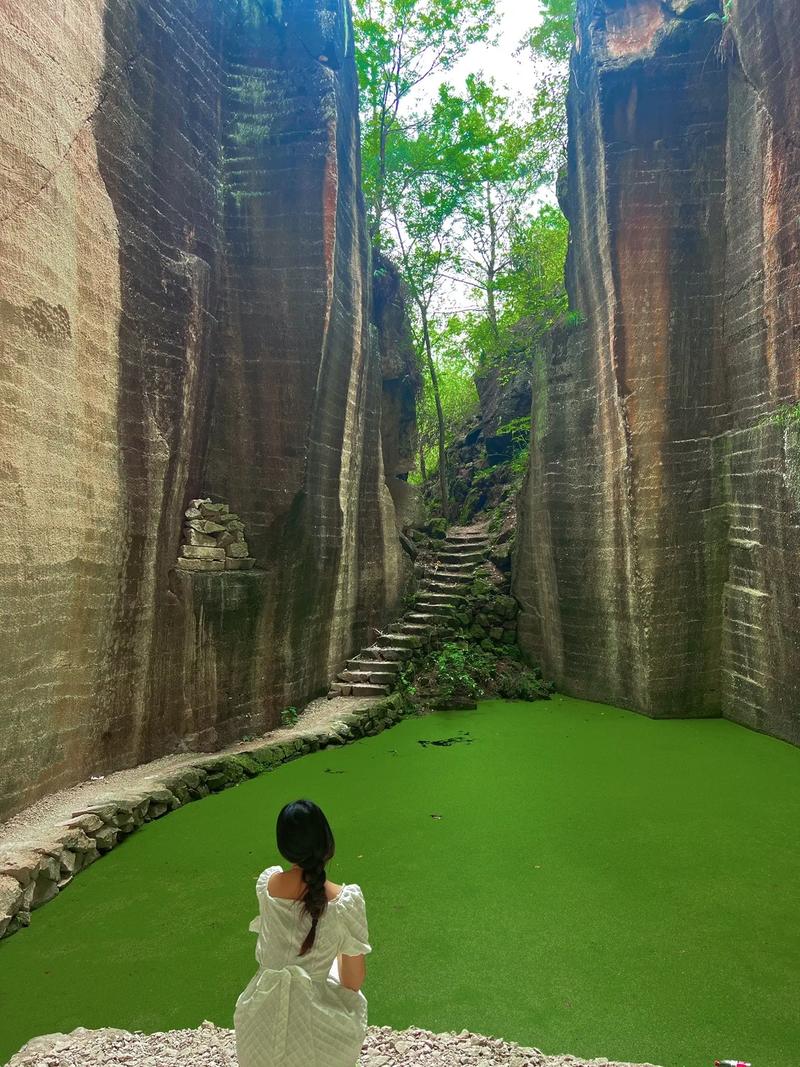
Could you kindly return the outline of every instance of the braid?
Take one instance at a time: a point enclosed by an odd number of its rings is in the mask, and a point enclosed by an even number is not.
[[[301,863],[304,881],[308,888],[303,900],[305,914],[310,914],[312,918],[312,925],[302,944],[299,956],[305,955],[313,945],[318,921],[325,909],[327,902],[325,890],[326,877],[324,861],[316,859],[311,859]]]

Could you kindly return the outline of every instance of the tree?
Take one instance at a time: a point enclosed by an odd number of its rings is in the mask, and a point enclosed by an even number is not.
[[[474,379],[475,367],[464,352],[460,337],[458,319],[454,318],[442,324],[437,321],[432,338],[432,345],[436,360],[438,391],[446,432],[446,444],[449,448],[456,431],[476,409],[478,397]],[[418,420],[421,480],[425,482],[428,476],[438,472],[439,459],[438,442],[438,415],[429,376],[425,375],[425,386],[418,407]],[[436,459],[431,463],[428,456],[431,451]]]
[[[569,57],[575,38],[574,28],[576,0],[540,0],[542,20],[531,31],[523,45],[530,53],[538,73],[533,105],[533,114],[542,142],[548,144],[551,158],[551,168],[557,172],[566,162],[567,123],[566,112],[566,99],[569,76]]]
[[[434,468],[426,449],[435,449],[439,498],[444,517],[449,511],[446,452],[453,429],[477,399],[472,373],[486,363],[513,371],[530,358],[530,337],[546,329],[564,308],[563,268],[567,222],[556,208],[542,205],[542,187],[552,184],[563,159],[567,57],[572,34],[570,0],[544,0],[545,23],[532,31],[525,46],[531,49],[542,74],[532,100],[511,102],[490,80],[471,74],[460,91],[442,83],[434,101],[420,113],[418,87],[451,68],[469,44],[490,36],[495,0],[355,0],[358,67],[361,87],[364,184],[373,241],[397,263],[410,292],[416,343],[427,386],[420,408],[420,468],[423,478]],[[444,303],[454,294],[473,306],[444,312]]]
[[[511,377],[529,363],[532,341],[550,329],[567,311],[567,300],[564,285],[564,267],[568,236],[568,223],[559,208],[545,203],[535,212],[518,219],[509,236],[506,264],[496,279],[499,309],[495,326],[482,309],[460,315],[453,320],[452,329],[459,334],[462,351],[478,367],[496,366],[504,377]]]
[[[355,0],[356,59],[361,90],[363,179],[370,223],[370,234],[376,246],[381,243],[386,204],[385,190],[390,142],[394,134],[408,132],[402,120],[402,109],[422,83],[443,71],[449,70],[471,44],[487,40],[495,15],[495,0]]]
[[[500,341],[498,281],[509,266],[510,236],[529,209],[534,192],[545,182],[556,177],[546,169],[550,156],[549,147],[541,143],[534,122],[529,121],[524,106],[513,107],[509,99],[498,92],[493,82],[470,74],[463,96],[444,85],[432,110],[429,136],[437,143],[434,155],[440,166],[439,183],[453,185],[452,197],[460,228],[459,252],[456,258],[462,280],[479,293],[495,343]]]
[[[435,325],[435,300],[443,279],[452,265],[454,241],[454,214],[458,199],[456,186],[439,181],[439,168],[436,162],[437,142],[424,132],[411,136],[397,129],[392,139],[391,166],[387,168],[384,189],[384,209],[388,220],[386,242],[398,264],[409,291],[416,314],[413,324],[419,352],[428,374],[436,413],[439,487],[442,514],[446,517],[448,510],[448,492],[446,462],[446,427],[434,349]]]

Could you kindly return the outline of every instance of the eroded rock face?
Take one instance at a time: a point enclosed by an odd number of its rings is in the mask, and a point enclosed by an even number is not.
[[[57,7],[12,0],[2,16],[0,247],[0,509],[5,517],[0,569],[0,818],[48,790],[185,745],[210,748],[276,723],[280,709],[324,690],[327,680],[396,599],[401,564],[390,497],[384,483],[379,435],[381,368],[369,342],[368,254],[358,175],[356,86],[348,5],[324,0],[96,0]],[[236,501],[258,569],[220,574],[175,573],[184,510],[190,497]]]
[[[408,526],[422,520],[419,490],[407,483],[407,475],[416,467],[418,442],[416,403],[421,387],[421,376],[417,363],[408,310],[409,295],[397,269],[391,261],[377,251],[373,253],[373,308],[374,340],[380,357],[382,378],[381,421],[381,435],[383,459],[387,483],[396,507],[400,526]]]
[[[536,363],[531,468],[521,502],[514,589],[522,603],[521,640],[562,690],[661,716],[723,716],[800,744],[800,421],[774,419],[775,411],[798,402],[800,295],[800,141],[800,41],[792,0],[736,0],[730,29],[705,20],[714,3],[580,0],[569,109],[570,139],[567,211],[573,229],[567,270],[570,301],[583,323],[552,335]]]

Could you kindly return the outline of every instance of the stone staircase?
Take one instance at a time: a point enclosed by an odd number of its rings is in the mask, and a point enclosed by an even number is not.
[[[395,687],[402,664],[418,650],[427,646],[434,637],[442,637],[453,631],[452,616],[464,599],[464,592],[471,582],[478,566],[487,559],[490,546],[485,533],[479,530],[452,527],[438,550],[423,562],[423,572],[413,607],[376,638],[375,642],[358,653],[332,683],[327,697],[363,697],[388,695]]]

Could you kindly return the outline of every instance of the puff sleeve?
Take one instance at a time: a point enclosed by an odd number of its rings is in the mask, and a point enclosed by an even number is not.
[[[369,938],[365,902],[360,886],[356,884],[349,884],[346,898],[343,902],[342,915],[342,928],[338,952],[349,955],[369,954],[373,949],[369,942]]]
[[[274,865],[261,872],[256,881],[256,893],[259,904],[259,913],[250,923],[248,927],[249,931],[257,934],[260,933],[263,910],[263,900],[267,885],[272,873],[280,869],[279,865]]]

